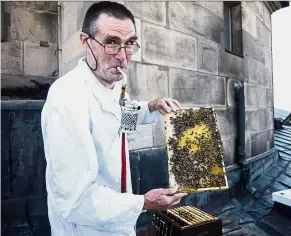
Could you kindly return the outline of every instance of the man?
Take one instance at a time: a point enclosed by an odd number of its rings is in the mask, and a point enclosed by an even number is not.
[[[118,132],[121,118],[121,108],[118,103],[121,90],[119,83],[123,77],[116,67],[121,67],[125,73],[133,55],[138,49],[134,17],[123,5],[112,2],[100,2],[92,5],[86,14],[80,39],[86,54],[86,58],[81,58],[77,66],[71,71],[56,81],[50,88],[47,99],[42,112],[42,128],[45,152],[47,162],[46,181],[48,196],[48,210],[52,233],[55,236],[135,235],[134,227],[139,216],[143,210],[150,209],[157,210],[170,208],[179,203],[184,194],[176,193],[176,189],[154,189],[143,195],[134,195],[131,188],[130,169],[127,148],[126,150],[127,166],[126,181],[127,192],[121,193],[121,138]],[[181,107],[177,100],[167,98],[163,98],[145,102],[140,102],[141,107],[138,120],[139,124],[157,123],[157,112],[164,114],[177,109]]]

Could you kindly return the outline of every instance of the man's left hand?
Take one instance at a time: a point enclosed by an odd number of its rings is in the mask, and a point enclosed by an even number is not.
[[[181,106],[179,102],[177,100],[170,98],[162,97],[164,98],[157,99],[150,101],[148,105],[150,112],[157,111],[159,111],[161,114],[166,115],[164,114],[169,113],[172,111],[176,111],[176,110],[181,108]]]

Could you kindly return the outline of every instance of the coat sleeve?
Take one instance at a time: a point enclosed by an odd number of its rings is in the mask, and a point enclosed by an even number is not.
[[[94,227],[100,230],[105,229],[112,232],[126,233],[126,229],[135,225],[144,205],[144,196],[117,192],[112,189],[98,184],[97,174],[99,169],[97,156],[90,130],[90,125],[89,110],[83,103],[76,101],[72,104],[62,104],[59,100],[57,105],[46,104],[42,112],[42,129],[48,172],[47,176],[48,192],[52,198],[55,206],[61,217],[67,221],[72,223]],[[92,162],[96,167],[97,171],[93,171]]]

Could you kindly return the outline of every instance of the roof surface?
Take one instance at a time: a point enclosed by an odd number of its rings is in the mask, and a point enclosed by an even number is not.
[[[291,235],[291,219],[285,217],[277,213],[272,200],[272,192],[274,192],[291,188],[291,127],[284,126],[283,129],[277,130],[275,132],[275,144],[279,151],[279,157],[275,163],[269,167],[269,169],[257,179],[253,182],[253,186],[259,191],[253,196],[247,193],[241,193],[234,197],[225,198],[218,202],[206,206],[205,209],[215,214],[224,220],[223,233],[225,235],[250,235],[269,236],[282,235],[284,236]]]

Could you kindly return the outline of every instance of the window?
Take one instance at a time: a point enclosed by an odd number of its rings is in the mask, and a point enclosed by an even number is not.
[[[225,37],[225,46],[226,50],[237,55],[242,57],[243,55],[242,40],[242,16],[241,3],[239,2],[224,2],[224,15]]]

